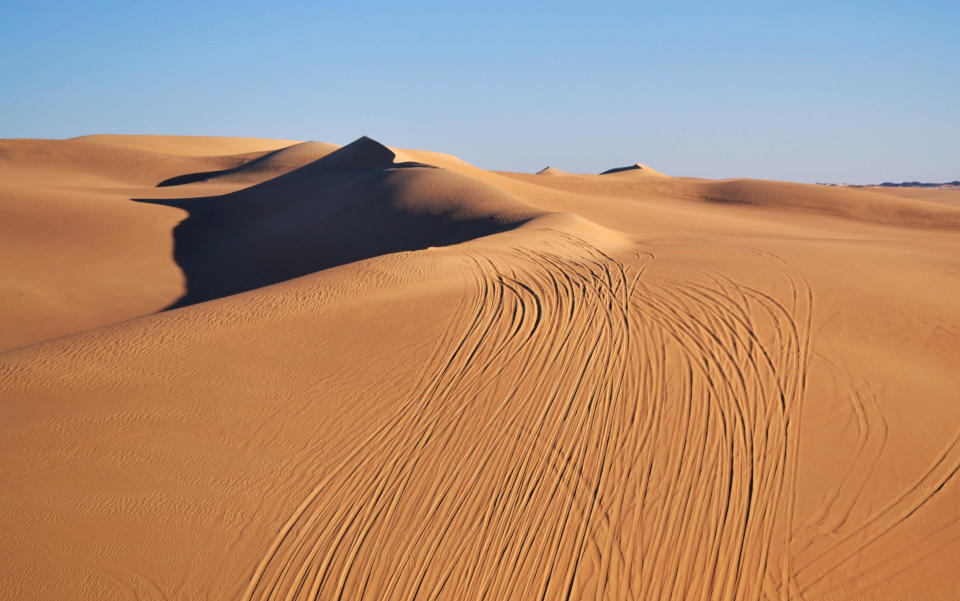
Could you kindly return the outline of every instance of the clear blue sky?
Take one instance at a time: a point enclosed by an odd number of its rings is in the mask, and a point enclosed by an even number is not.
[[[0,5],[0,137],[68,137],[91,133],[151,133],[253,136],[347,142],[365,133],[389,145],[449,152],[484,168],[534,172],[549,163],[564,170],[590,172],[639,161],[676,176],[757,177],[803,181],[951,180],[960,178],[960,2],[641,3],[425,2],[248,2],[243,0],[141,3],[113,0],[56,2],[12,0]]]

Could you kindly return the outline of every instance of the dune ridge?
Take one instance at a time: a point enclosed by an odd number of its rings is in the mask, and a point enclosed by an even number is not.
[[[257,183],[293,170],[317,160],[338,149],[338,145],[320,142],[303,142],[272,151],[235,167],[223,170],[185,174],[170,178],[157,184],[157,187],[173,186],[208,181],[233,181],[245,183]]]
[[[274,151],[300,142],[299,141],[241,137],[203,136],[137,135],[109,134],[96,134],[72,138],[67,141],[90,142],[120,148],[186,156],[210,156]]]

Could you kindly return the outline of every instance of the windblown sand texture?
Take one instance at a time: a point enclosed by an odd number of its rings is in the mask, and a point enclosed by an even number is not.
[[[318,142],[161,136],[90,136],[73,140],[0,140],[0,599],[221,599],[241,601],[332,599],[944,600],[960,598],[960,209],[952,191],[911,193],[750,180],[707,180],[667,176],[639,163],[597,176],[549,168],[535,175],[489,172],[440,153],[392,149],[366,137],[343,147]]]

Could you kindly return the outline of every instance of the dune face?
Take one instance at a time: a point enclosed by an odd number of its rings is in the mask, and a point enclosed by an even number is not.
[[[198,182],[221,181],[233,181],[251,184],[260,182],[270,178],[281,175],[326,156],[337,149],[336,145],[319,142],[302,142],[270,152],[255,159],[232,168],[216,171],[192,173],[177,176],[160,182],[157,187],[176,186]]]
[[[70,141],[0,141],[0,334],[0,466],[0,597],[12,599],[643,599],[953,599],[960,595],[960,395],[960,227],[953,191],[885,192],[773,182],[640,176],[639,168],[606,175],[493,174],[443,154],[390,148],[366,137],[345,146],[241,139],[94,136]]]
[[[145,201],[186,209],[190,215],[174,229],[174,256],[186,278],[187,292],[172,306],[182,306],[234,294],[358,260],[391,253],[448,245],[510,229],[520,223],[531,209],[515,198],[475,180],[421,163],[411,162],[394,163],[395,152],[367,138],[362,138],[311,163],[273,179],[225,196]],[[488,213],[471,206],[474,199],[482,200]]]

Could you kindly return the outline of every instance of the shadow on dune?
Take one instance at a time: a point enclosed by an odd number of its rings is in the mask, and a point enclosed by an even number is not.
[[[233,168],[213,171],[191,173],[173,177],[160,182],[155,187],[161,187],[178,186],[205,181],[219,177],[227,176],[242,172],[255,163],[263,162],[280,150],[270,152],[263,156]]]
[[[169,187],[219,179],[236,180],[240,181],[251,180],[250,183],[258,183],[271,174],[278,175],[309,164],[335,151],[338,147],[332,144],[311,141],[303,142],[268,152],[256,158],[227,169],[184,174],[167,179],[158,183],[156,187]]]
[[[133,199],[142,202],[177,207],[190,213],[174,230],[174,258],[185,275],[187,292],[167,309],[176,308],[250,290],[336,266],[384,254],[453,244],[515,228],[524,220],[504,217],[517,201],[511,195],[468,177],[420,163],[394,163],[394,152],[365,137],[310,164],[248,188],[221,196],[180,199]]]

